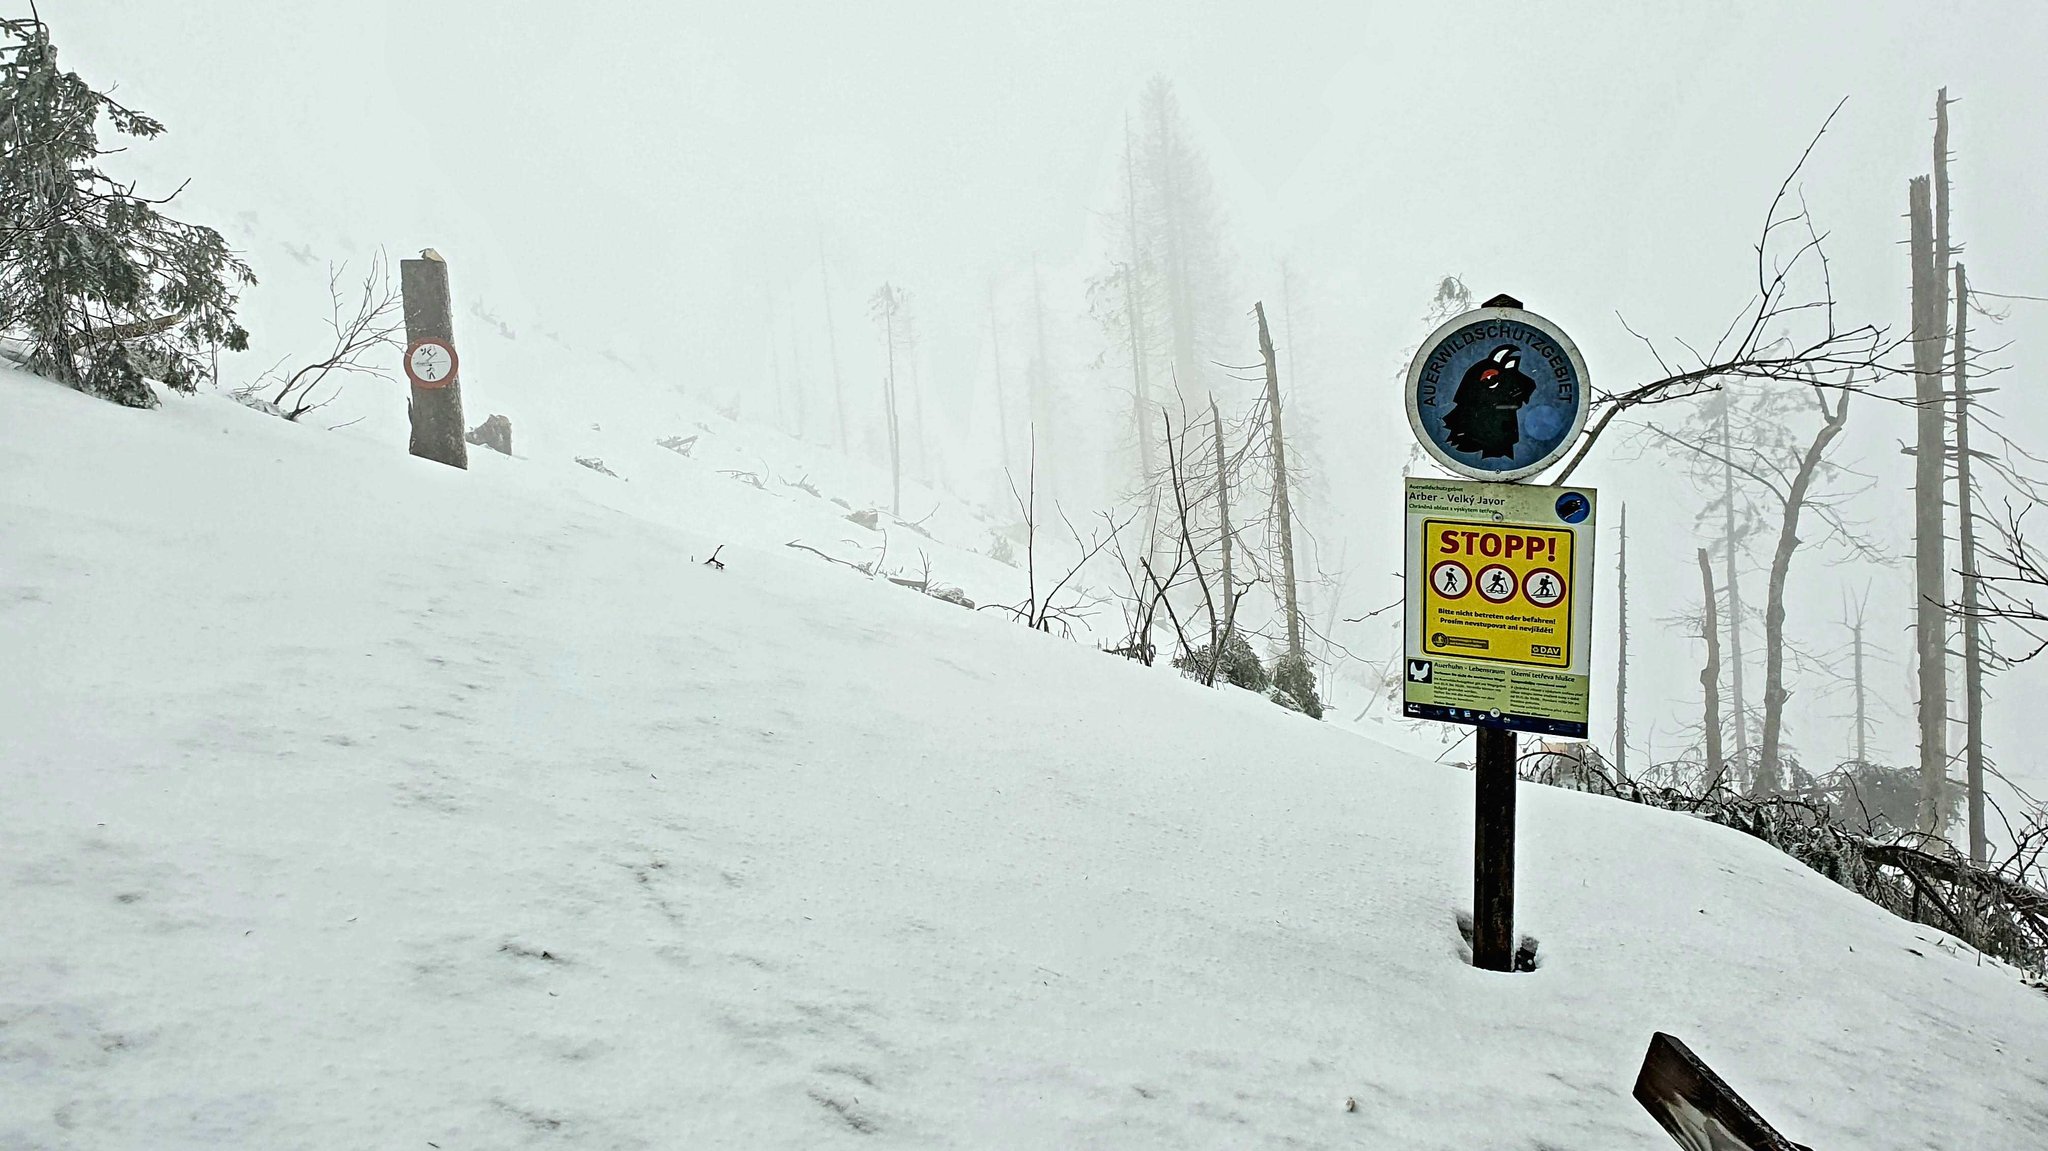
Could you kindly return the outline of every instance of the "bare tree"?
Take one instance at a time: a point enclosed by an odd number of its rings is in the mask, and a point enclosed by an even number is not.
[[[1961,570],[1961,618],[1965,688],[1965,743],[1968,843],[1971,861],[1981,864],[1988,860],[1984,791],[1985,762],[1983,737],[1984,661],[1981,606],[1975,574],[1978,564],[1975,530],[1976,512],[1971,460],[1968,364],[1968,289],[1964,264],[1954,264],[1955,302],[1954,341],[1952,365],[1954,406],[1956,481]]]
[[[1783,494],[1784,512],[1770,570],[1765,620],[1766,668],[1762,745],[1756,790],[1767,794],[1782,786],[1781,754],[1783,709],[1789,694],[1784,685],[1783,655],[1784,647],[1785,587],[1792,559],[1799,544],[1799,522],[1816,475],[1820,470],[1828,449],[1844,427],[1853,390],[1841,390],[1831,411],[1825,391],[1812,393],[1823,419]]]
[[[1728,590],[1728,616],[1730,675],[1734,721],[1735,762],[1742,773],[1751,770],[1748,743],[1749,715],[1745,699],[1744,612],[1740,589],[1740,567],[1738,559],[1746,533],[1738,529],[1737,511],[1739,499],[1733,464],[1733,448],[1729,420],[1731,398],[1724,392],[1719,398],[1717,424],[1722,453],[1720,502],[1723,515],[1722,537],[1725,578]]]
[[[1847,622],[1852,637],[1852,680],[1853,692],[1852,743],[1853,763],[1860,766],[1869,764],[1868,754],[1870,726],[1866,677],[1866,649],[1865,640],[1867,597],[1867,591],[1865,597],[1857,601],[1853,614]]]
[[[1661,373],[1657,378],[1616,391],[1597,391],[1592,405],[1598,417],[1553,483],[1564,483],[1599,443],[1605,430],[1625,411],[1709,394],[1736,380],[1793,382],[1828,387],[1854,386],[1880,367],[1896,345],[1881,328],[1868,324],[1849,327],[1839,325],[1823,240],[1793,184],[1841,108],[1839,103],[1810,142],[1770,202],[1754,251],[1755,292],[1714,342],[1702,350],[1680,341],[1681,354],[1672,354],[1623,324],[1650,351]]]
[[[330,315],[327,322],[333,339],[325,354],[287,374],[276,369],[234,392],[245,403],[260,399],[266,408],[292,422],[333,402],[342,392],[342,380],[355,375],[390,380],[393,374],[380,363],[380,351],[402,349],[404,326],[400,295],[389,279],[387,258],[381,250],[374,254],[353,298],[346,297],[342,285],[347,264],[329,266]]]
[[[1703,690],[1703,731],[1707,762],[1707,791],[1719,787],[1726,773],[1722,743],[1722,723],[1719,694],[1720,668],[1719,633],[1716,618],[1716,594],[1713,581],[1713,568],[1706,548],[1699,548],[1697,554],[1703,589],[1702,636],[1705,642],[1706,656],[1700,678]]]
[[[1802,390],[1821,416],[1819,426],[1803,446],[1790,441],[1791,404],[1801,392],[1759,393],[1750,406],[1736,409],[1743,420],[1730,447],[1707,446],[1652,426],[1653,431],[1676,449],[1730,468],[1747,483],[1767,494],[1777,514],[1778,529],[1766,586],[1764,650],[1766,664],[1760,751],[1750,789],[1759,794],[1773,793],[1784,785],[1782,724],[1784,705],[1789,696],[1784,673],[1786,591],[1791,563],[1800,543],[1801,518],[1811,510],[1841,540],[1857,551],[1869,550],[1841,518],[1839,505],[1846,495],[1815,493],[1814,482],[1842,470],[1829,464],[1828,451],[1845,426],[1850,398],[1859,388],[1846,380],[1832,388],[1811,384]]]
[[[1214,394],[1208,398],[1212,421],[1218,513],[1220,525],[1221,570],[1220,577],[1225,603],[1224,641],[1227,645],[1235,623],[1237,599],[1233,557],[1235,541],[1231,519],[1230,466],[1226,452],[1223,425]]]
[[[828,353],[832,374],[840,450],[850,452],[851,447],[844,390],[836,342],[836,324],[832,307],[832,296],[828,266],[821,233],[819,241],[820,276],[828,338]]]
[[[1000,322],[996,306],[996,289],[995,280],[992,276],[988,285],[988,300],[996,409],[999,440],[999,460],[1006,472],[1011,466],[1011,444],[1008,423],[1008,406],[1003,377],[1000,340]]]
[[[1616,691],[1616,720],[1614,750],[1614,763],[1617,771],[1626,774],[1628,732],[1627,703],[1628,659],[1628,610],[1627,511],[1625,503],[1621,511],[1619,527],[1619,546],[1617,559],[1618,609],[1618,637]]]
[[[1021,603],[986,605],[1005,612],[1034,630],[1050,632],[1055,623],[1070,637],[1074,623],[1093,613],[1086,596],[1077,591],[1075,582],[1089,563],[1104,552],[1116,546],[1121,532],[1130,522],[1129,517],[1120,522],[1105,516],[1106,530],[1095,530],[1085,540],[1062,509],[1059,513],[1075,545],[1078,558],[1042,598],[1039,594],[1036,567],[1038,540],[1036,445],[1034,435],[1030,450],[1031,468],[1025,491],[1019,492],[1013,476],[1008,477],[1011,493],[1026,526],[1026,556],[1027,596]]]
[[[1929,178],[1922,176],[1909,181],[1910,248],[1912,277],[1912,349],[1917,417],[1915,464],[1915,639],[1918,675],[1919,760],[1922,789],[1920,830],[1937,838],[1946,835],[1947,694],[1946,669],[1947,650],[1945,533],[1944,524],[1946,434],[1942,400],[1942,353],[1946,327],[1938,274]]]
[[[1288,658],[1298,662],[1305,661],[1297,586],[1291,503],[1289,495],[1282,399],[1279,386],[1277,355],[1272,344],[1263,305],[1255,302],[1259,341],[1265,372],[1265,395],[1271,450],[1275,521],[1279,538],[1281,569],[1281,589]]]
[[[905,294],[886,282],[871,296],[869,308],[871,317],[883,328],[887,367],[884,383],[885,412],[892,479],[892,514],[901,516],[901,436],[896,376],[897,322],[904,305]]]
[[[1055,427],[1056,406],[1053,394],[1054,389],[1045,320],[1046,316],[1042,285],[1035,253],[1032,267],[1035,334],[1035,354],[1027,366],[1028,389],[1033,443],[1042,435],[1047,441],[1050,455],[1057,460],[1060,440]],[[1054,492],[1061,490],[1056,472],[1051,478]]]

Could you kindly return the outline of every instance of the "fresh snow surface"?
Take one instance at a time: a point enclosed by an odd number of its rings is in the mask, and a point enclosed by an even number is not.
[[[1822,1150],[2048,1147],[2048,999],[1925,928],[1894,919],[1754,840],[1680,816],[1532,786],[1521,791],[1520,912],[1544,963],[1533,975],[1479,973],[1461,961],[1453,914],[1469,899],[1470,777],[1291,714],[903,590],[781,548],[793,502],[635,510],[605,505],[554,470],[481,452],[467,474],[406,458],[399,448],[275,420],[211,395],[134,413],[6,372],[0,391],[0,1148],[1275,1147],[1645,1149],[1671,1145],[1627,1094],[1652,1029],[1676,1032],[1790,1136]],[[725,538],[723,572],[700,563]]]

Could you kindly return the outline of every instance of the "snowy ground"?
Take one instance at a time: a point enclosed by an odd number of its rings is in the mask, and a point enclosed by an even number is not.
[[[1819,1149],[2048,1147],[2048,998],[1738,834],[1665,813],[1534,787],[1522,794],[1522,926],[1542,938],[1543,969],[1516,977],[1476,972],[1459,960],[1453,914],[1469,893],[1469,779],[1242,695],[1211,691],[789,552],[793,500],[637,515],[546,468],[481,453],[467,475],[207,397],[131,413],[8,372],[0,384],[0,1148],[1313,1147],[1599,1149],[1671,1146],[1627,1094],[1652,1029],[1678,1033],[1790,1135]],[[727,540],[722,573],[696,563]]]

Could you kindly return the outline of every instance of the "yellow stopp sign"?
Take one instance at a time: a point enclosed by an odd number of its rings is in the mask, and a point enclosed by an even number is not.
[[[1569,529],[1433,518],[1424,521],[1421,545],[1426,568],[1421,617],[1421,649],[1428,654],[1535,667],[1566,668],[1572,663],[1573,532]]]

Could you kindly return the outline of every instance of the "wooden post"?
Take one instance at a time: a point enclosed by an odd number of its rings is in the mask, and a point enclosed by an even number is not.
[[[467,453],[458,369],[443,385],[423,388],[417,380],[412,383],[409,408],[411,427],[410,454],[466,470]],[[423,339],[435,339],[453,345],[451,299],[446,263],[437,256],[400,261],[404,322],[409,347]]]
[[[1679,1146],[1689,1151],[1812,1151],[1780,1134],[1679,1039],[1659,1031],[1653,1035],[1632,1094]]]
[[[1517,736],[1512,730],[1481,725],[1476,731],[1475,786],[1475,855],[1473,965],[1483,970],[1513,972],[1516,949],[1514,926],[1514,878]]]

